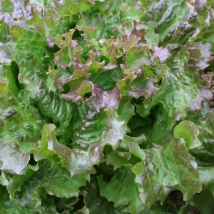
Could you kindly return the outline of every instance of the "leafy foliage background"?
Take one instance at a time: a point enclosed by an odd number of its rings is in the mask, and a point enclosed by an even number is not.
[[[41,213],[110,214],[129,213],[133,214],[150,213],[199,213],[206,214],[214,212],[214,172],[213,91],[214,13],[212,0],[196,1],[194,8],[190,8],[184,0],[179,1],[165,0],[158,1],[142,0],[61,0],[57,1],[47,0],[2,0],[0,4],[0,182],[0,213]]]

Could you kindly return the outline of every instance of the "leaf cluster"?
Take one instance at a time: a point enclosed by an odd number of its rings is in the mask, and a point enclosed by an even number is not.
[[[141,214],[150,214],[154,213],[173,214],[199,213],[206,214],[214,212],[214,160],[214,134],[213,129],[214,117],[213,104],[214,66],[213,62],[214,46],[213,32],[214,26],[214,5],[212,1],[196,1],[194,7],[190,7],[185,0],[176,1],[168,0],[155,1],[147,0],[62,0],[58,1],[44,0],[2,0],[0,6],[0,213],[70,214],[118,214],[122,213]]]

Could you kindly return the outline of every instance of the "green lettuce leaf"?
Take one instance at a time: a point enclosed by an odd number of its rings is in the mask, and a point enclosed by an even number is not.
[[[92,178],[92,179],[89,184],[85,187],[85,192],[84,197],[85,207],[80,210],[82,211],[78,211],[77,214],[84,214],[89,213],[100,214],[98,213],[109,214],[107,213],[117,214],[122,213],[123,209],[123,206],[121,206],[117,208],[115,208],[113,203],[112,202],[108,202],[107,199],[101,196],[100,195],[98,183],[96,178]]]
[[[17,97],[19,93],[19,86],[17,83],[15,72],[11,73],[17,68],[12,64],[10,68],[5,66],[2,71],[9,76],[0,83],[1,85],[0,110],[1,108],[0,117],[1,124],[0,127],[0,138],[1,146],[4,147],[6,146],[9,150],[13,151],[18,154],[22,153],[26,153],[30,151],[30,149],[36,146],[41,136],[41,127],[44,123],[43,119],[38,112],[37,109],[32,106],[29,106],[23,103],[22,100]]]
[[[177,140],[173,140],[170,144],[163,146],[158,149],[154,149],[154,148],[146,150],[146,155],[145,159],[134,166],[132,170],[136,176],[136,182],[140,184],[141,192],[140,197],[147,207],[147,209],[153,205],[155,201],[159,200],[162,204],[164,200],[169,193],[174,190],[180,190],[184,196],[184,200],[188,200],[190,198],[196,193],[201,191],[201,183],[199,179],[199,175],[197,169],[197,165],[192,156],[188,152],[183,142]]]
[[[212,0],[202,1],[198,0],[194,3],[184,0],[177,2],[170,0],[153,1],[149,0],[87,0],[75,1],[27,0],[21,1],[5,0],[0,2],[0,192],[1,213],[68,213],[83,214],[96,213],[128,213],[132,214],[149,213],[212,213],[214,152],[213,147],[213,99],[214,89],[213,40],[212,36],[214,15]]]
[[[130,169],[123,167],[115,171],[114,177],[112,178],[110,182],[105,182],[102,177],[102,176],[98,177],[98,181],[100,189],[100,194],[105,197],[110,201],[114,202],[115,207],[116,207],[124,205],[129,205],[126,209],[127,212],[136,213],[141,213],[144,209],[143,203],[139,197],[140,193],[135,182],[135,176]],[[125,186],[126,188],[123,187]]]

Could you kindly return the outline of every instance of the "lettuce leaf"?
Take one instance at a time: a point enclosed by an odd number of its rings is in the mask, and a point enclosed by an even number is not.
[[[137,0],[96,0],[68,1],[32,0],[26,1],[5,0],[0,2],[0,190],[1,211],[5,213],[74,213],[78,214],[101,213],[129,213],[133,214],[148,213],[186,213],[191,212],[212,213],[214,208],[212,204],[213,194],[213,122],[214,118],[213,107],[213,53],[213,4],[211,0],[191,2],[183,0],[176,2],[169,0],[153,1]]]

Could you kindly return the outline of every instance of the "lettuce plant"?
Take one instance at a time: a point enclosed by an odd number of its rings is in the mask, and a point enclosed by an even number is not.
[[[213,99],[214,7],[212,0],[203,1],[198,0],[193,7],[184,0],[177,1],[169,0],[57,0],[2,0],[0,4],[0,203],[0,213],[17,214],[41,213],[84,214],[118,214],[123,213],[140,214],[199,213],[206,214],[214,212],[214,140],[213,124],[214,120]]]

